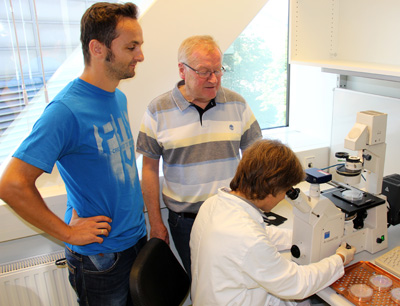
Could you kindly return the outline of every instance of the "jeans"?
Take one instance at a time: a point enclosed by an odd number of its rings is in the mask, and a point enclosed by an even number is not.
[[[129,290],[129,276],[133,263],[141,249],[147,241],[147,237],[143,236],[135,245],[124,251],[115,253],[107,253],[87,256],[79,254],[66,247],[65,251],[69,272],[69,280],[71,285],[77,294],[79,305],[108,306],[121,306],[132,305]]]
[[[181,259],[183,265],[188,275],[191,281],[191,268],[190,247],[189,245],[191,229],[192,229],[195,219],[191,218],[185,218],[174,212],[169,209],[169,214],[168,221],[170,229],[171,234],[176,248]]]

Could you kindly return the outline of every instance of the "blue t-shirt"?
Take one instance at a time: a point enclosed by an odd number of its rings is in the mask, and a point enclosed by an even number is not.
[[[110,93],[77,78],[65,87],[46,108],[41,116],[35,124],[31,133],[23,142],[13,156],[47,172],[51,172],[56,162],[66,186],[68,199],[65,217],[65,223],[69,224],[73,207],[80,217],[88,217],[100,215],[105,215],[112,219],[110,235],[104,238],[103,244],[95,243],[83,246],[68,245],[72,250],[84,255],[122,251],[132,246],[146,234],[143,210],[143,199],[138,176],[135,157],[134,142],[129,123],[126,97],[120,90]]]

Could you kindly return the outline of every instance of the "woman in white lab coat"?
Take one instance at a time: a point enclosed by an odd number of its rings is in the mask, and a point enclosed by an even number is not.
[[[289,305],[296,304],[296,300],[301,300],[328,286],[344,274],[344,266],[354,258],[355,249],[339,248],[335,254],[316,263],[304,266],[300,266],[282,256],[279,251],[291,248],[291,231],[270,226],[266,227],[260,211],[268,212],[282,200],[289,189],[304,179],[304,172],[300,163],[292,150],[278,141],[262,140],[252,145],[245,152],[229,188],[221,188],[217,194],[203,203],[197,216],[192,230],[190,243],[192,266],[192,300],[194,306],[225,305]]]

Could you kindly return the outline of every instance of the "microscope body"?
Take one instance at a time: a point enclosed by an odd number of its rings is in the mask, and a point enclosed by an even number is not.
[[[303,212],[295,207],[293,209],[294,216],[292,246],[291,250],[292,254],[292,259],[299,264],[307,264],[318,261],[323,258],[334,254],[341,242],[344,232],[344,227],[345,219],[344,215],[328,198],[321,196],[317,198],[308,196],[308,204],[310,208],[310,212]]]
[[[299,190],[298,195],[294,200],[287,195],[287,199],[293,206],[293,213],[294,217],[292,246],[291,250],[292,260],[302,265],[317,262],[326,257],[333,255],[343,241],[357,249],[356,253],[366,250],[372,254],[387,248],[387,217],[386,200],[364,192],[364,203],[360,203],[359,207],[354,204],[348,203],[348,199],[341,197],[346,187],[341,186],[318,192],[320,183],[325,183],[331,179],[331,174],[325,173],[325,178],[309,179],[317,172],[319,176],[322,171],[315,169],[306,169],[307,179],[310,183],[310,191],[305,193]]]

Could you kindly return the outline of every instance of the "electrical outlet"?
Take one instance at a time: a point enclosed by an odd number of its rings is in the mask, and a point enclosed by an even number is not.
[[[304,159],[304,164],[305,168],[311,168],[315,167],[315,156],[309,156]]]

